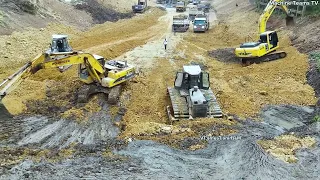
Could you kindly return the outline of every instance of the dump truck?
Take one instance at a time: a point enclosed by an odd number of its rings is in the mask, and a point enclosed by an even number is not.
[[[183,65],[183,71],[177,72],[174,84],[174,87],[168,87],[167,89],[169,97],[170,97],[171,105],[167,106],[167,114],[170,121],[176,121],[182,119],[192,119],[200,117],[204,117],[219,118],[223,117],[223,114],[219,104],[210,86],[209,73],[203,71],[199,65]]]
[[[138,0],[138,4],[132,6],[132,9],[134,13],[141,13],[145,11],[147,7],[147,0]]]
[[[199,4],[200,2],[200,0],[192,0],[192,4],[195,5]]]
[[[205,12],[203,13],[208,13],[210,11],[210,7],[211,7],[210,3],[206,1],[201,1],[200,4],[197,5],[198,11]]]
[[[178,16],[173,16],[173,20],[172,29],[173,32],[186,32],[189,28],[190,21],[189,20],[187,15],[176,15]]]
[[[196,32],[204,32],[208,30],[209,28],[209,20],[207,15],[205,14],[198,14],[195,18],[193,24],[193,31]]]
[[[193,22],[195,18],[198,14],[203,14],[203,12],[199,11],[198,10],[197,6],[190,6],[189,11],[189,20]]]
[[[186,3],[183,1],[178,1],[176,4],[176,12],[182,12],[186,11]]]

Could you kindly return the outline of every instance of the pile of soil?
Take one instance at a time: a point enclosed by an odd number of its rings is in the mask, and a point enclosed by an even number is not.
[[[223,62],[240,63],[240,61],[235,57],[234,52],[235,48],[221,48],[223,49],[218,49],[211,51],[208,52],[209,56],[215,58],[219,61]]]
[[[224,21],[220,21],[216,26],[204,34],[191,34],[183,39],[187,42],[191,42],[197,46],[211,52],[213,49],[213,55],[203,54],[206,59],[206,64],[211,78],[212,88],[217,95],[218,101],[225,113],[235,114],[241,117],[254,117],[265,104],[284,104],[307,105],[314,105],[318,101],[315,97],[313,88],[306,83],[306,73],[308,69],[308,58],[305,54],[301,54],[296,48],[292,46],[290,39],[288,36],[289,31],[285,29],[278,31],[279,41],[281,44],[281,50],[287,52],[288,56],[282,60],[252,65],[247,67],[243,67],[239,64],[235,63],[225,63],[224,61],[231,60],[231,49],[227,52],[226,49],[237,47],[247,39],[249,34],[254,39],[257,32],[257,26],[256,22],[259,18],[259,13],[252,11],[240,11],[238,7],[239,11],[235,11],[232,15],[228,14]],[[187,49],[181,46],[179,50],[185,53],[186,59],[196,59],[195,54],[199,53],[197,49]],[[217,60],[212,60],[211,56],[215,56]],[[217,12],[222,14],[222,10]],[[246,26],[242,26],[245,22]],[[218,17],[222,16],[219,13]]]
[[[103,6],[98,2],[95,0],[85,0],[87,1],[75,5],[76,9],[83,10],[90,14],[93,18],[94,22],[98,24],[101,24],[107,21],[109,21],[114,22],[119,20],[120,19],[129,18],[133,16],[133,13],[120,13],[115,10],[111,8],[106,8],[108,7]]]
[[[320,36],[320,28],[316,28],[320,26],[320,22],[319,17],[309,17],[297,22],[290,36],[292,43],[301,53],[308,53],[319,49],[320,47],[320,40],[319,42]]]
[[[36,14],[38,10],[38,6],[30,1],[26,0],[4,0],[0,2],[1,7],[4,7],[19,13],[20,12],[25,12],[31,14]]]

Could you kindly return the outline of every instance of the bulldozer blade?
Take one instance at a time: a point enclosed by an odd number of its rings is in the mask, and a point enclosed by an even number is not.
[[[291,16],[287,16],[286,19],[286,26],[293,26],[295,24],[294,19],[295,18]]]
[[[0,119],[8,119],[12,118],[12,116],[6,108],[2,102],[0,98]]]

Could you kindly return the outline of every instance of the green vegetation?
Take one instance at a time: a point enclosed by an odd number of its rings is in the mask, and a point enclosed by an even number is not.
[[[320,2],[319,0],[319,4],[315,5],[314,3],[312,6],[311,1],[312,0],[308,0],[306,1],[310,2],[311,5],[306,7],[306,14],[309,15],[313,15],[317,14],[315,15],[320,15]]]
[[[317,69],[320,73],[320,52],[315,52],[310,54],[310,58],[316,62]]]
[[[309,3],[309,5],[306,5],[306,8],[305,15],[320,15],[320,2],[319,0],[319,4],[314,4],[318,2],[313,0],[307,0],[305,1],[307,2],[303,2],[303,0],[290,0],[286,0],[286,2],[291,1],[296,1],[298,3],[300,1],[302,2],[299,3]],[[255,0],[255,3],[258,8],[258,9],[262,10],[266,7],[264,5],[260,5],[260,3],[261,1],[266,3],[270,0]],[[297,10],[297,5],[289,5],[289,9]],[[281,10],[279,10],[279,13],[283,14],[285,13]],[[299,8],[299,11],[303,10],[302,9],[301,5]],[[312,1],[313,1],[313,5],[312,2]]]
[[[27,0],[18,0],[18,1],[14,3],[23,11],[27,13],[35,15],[36,13],[37,15],[38,7],[35,5],[37,4],[34,4],[31,2]]]
[[[320,115],[316,115],[313,119],[312,121],[313,123],[318,122],[320,122]]]

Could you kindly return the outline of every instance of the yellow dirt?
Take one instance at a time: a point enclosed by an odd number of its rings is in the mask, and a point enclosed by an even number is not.
[[[172,86],[175,76],[176,68],[170,64],[169,59],[158,59],[157,66],[137,78],[136,79],[137,83],[130,83],[127,88],[131,90],[131,99],[127,106],[128,110],[123,119],[122,123],[125,124],[126,128],[124,132],[122,132],[121,137],[135,137],[139,139],[150,139],[175,146],[177,140],[181,140],[186,137],[200,137],[201,128],[204,128],[215,125],[225,125],[229,126],[237,123],[228,120],[220,119],[209,119],[211,118],[198,119],[194,121],[183,120],[180,122],[175,122],[173,126],[169,126],[172,130],[172,132],[164,136],[155,136],[161,132],[161,128],[168,125],[164,124],[169,124],[166,112],[165,107],[170,104],[167,94],[167,87]],[[181,59],[176,59],[175,63],[176,67],[181,67],[186,62]],[[230,129],[219,135],[226,135],[236,133]],[[188,130],[181,128],[181,124],[189,128]]]
[[[187,32],[170,57],[157,59],[154,67],[142,73],[132,82],[127,84],[125,93],[131,94],[130,100],[122,102],[127,111],[121,124],[125,128],[120,137],[133,137],[141,139],[150,139],[170,144],[174,144],[187,136],[192,137],[198,137],[205,128],[216,125],[226,126],[211,134],[212,136],[225,135],[236,133],[236,131],[228,127],[236,124],[235,122],[223,119],[198,119],[194,121],[183,121],[168,125],[165,108],[170,103],[166,91],[168,86],[172,86],[175,76],[175,72],[192,61],[205,63],[210,73],[211,86],[216,95],[224,113],[236,114],[241,117],[255,117],[263,106],[269,104],[282,104],[313,105],[316,101],[313,89],[307,84],[305,75],[308,65],[306,55],[301,54],[291,46],[285,31],[278,31],[282,49],[288,53],[288,57],[282,60],[243,67],[238,64],[226,64],[208,56],[208,51],[220,48],[238,47],[249,34],[256,40],[258,14],[254,12],[242,12],[235,12],[222,22],[203,34]],[[30,49],[25,50],[26,46],[18,46],[24,53],[15,59],[15,55],[11,55],[7,64],[0,64],[0,77],[5,77],[14,71],[6,69],[10,64],[20,65],[43,50],[50,39],[52,32],[71,34],[71,44],[74,49],[101,55],[109,59],[115,58],[136,47],[142,45],[166,31],[168,25],[158,21],[159,17],[166,13],[156,8],[131,19],[121,20],[115,23],[107,23],[98,25],[86,32],[79,32],[60,25],[49,30],[42,32],[30,31],[35,34],[29,40],[41,37],[36,53]],[[35,84],[29,84],[26,80],[17,94],[13,93],[4,100],[5,105],[15,114],[21,113],[25,109],[24,102],[34,98],[44,99],[45,87],[51,84],[50,80],[59,85],[53,90],[65,93],[75,90],[77,78],[77,68],[75,67],[62,74],[55,69],[40,71],[30,79]],[[84,108],[73,108],[63,114],[66,118],[74,116],[80,118],[85,117]],[[98,111],[97,102],[94,100],[85,107]],[[14,35],[9,38],[15,45],[19,43],[18,37],[23,35]],[[164,127],[172,132],[159,136],[155,135],[161,134]],[[58,104],[64,105],[68,99],[60,99]],[[114,115],[118,109],[114,106],[110,111]],[[196,145],[190,149],[199,149],[203,145]],[[13,104],[18,104],[21,109],[15,108]],[[174,64],[168,59],[173,58]],[[30,50],[31,54],[25,55]],[[9,102],[14,102],[10,107]]]
[[[37,100],[45,98],[45,85],[44,83],[40,83],[36,81],[30,80],[28,79],[21,83],[16,89],[16,90],[11,93],[5,97],[2,101],[5,105],[8,110],[11,114],[18,114],[23,112],[27,110],[25,105],[26,101],[31,100]]]
[[[149,32],[152,25],[157,24],[158,18],[166,12],[153,8],[147,13],[141,16],[137,16],[128,20],[121,20],[116,23],[107,22],[104,24],[98,25],[86,32],[78,32],[73,30],[72,28],[61,25],[50,24],[44,31],[34,30],[33,29],[26,33],[15,33],[11,36],[5,37],[4,41],[10,41],[11,45],[7,45],[6,48],[11,48],[5,52],[9,54],[5,65],[3,60],[0,63],[0,78],[5,78],[15,71],[6,67],[16,67],[16,69],[29,60],[34,58],[37,54],[42,52],[47,45],[50,43],[51,35],[55,33],[59,33],[68,34],[71,38],[70,42],[72,47],[76,50],[82,50],[86,52],[98,54],[110,59],[114,58],[135,47],[144,44],[150,38],[156,35],[156,32],[150,33]],[[31,77],[31,78],[34,83],[31,83],[27,80],[19,86],[19,93],[15,91],[6,97],[3,102],[8,109],[12,114],[19,114],[26,110],[25,101],[33,99],[43,99],[45,94],[46,80],[51,80],[63,83],[64,84],[58,87],[65,89],[67,88],[65,92],[70,92],[74,90],[74,82],[78,81],[77,74],[77,68],[76,66],[61,74],[57,69],[51,69],[41,70]],[[82,117],[82,110],[73,109],[63,115],[69,118],[73,113],[77,117]],[[36,51],[22,43],[20,43],[26,41],[31,42],[35,41],[39,42],[36,47]],[[65,105],[68,99],[60,99],[58,105]],[[12,52],[16,50],[21,50],[21,55],[16,58],[17,54],[12,54]],[[128,39],[128,37],[137,37],[134,39]],[[18,104],[20,106],[14,106]]]
[[[295,155],[295,151],[302,148],[309,148],[313,147],[316,143],[315,139],[311,137],[308,137],[300,138],[293,135],[284,135],[276,137],[274,140],[262,140],[258,141],[258,144],[267,152],[279,159],[289,163],[294,163],[298,161],[298,159]]]
[[[86,103],[84,107],[78,108],[73,107],[70,109],[64,112],[61,116],[66,119],[75,119],[78,123],[85,122],[88,120],[90,114],[101,111],[101,107],[98,103],[99,101],[98,97],[100,96],[94,96],[94,97],[90,99],[88,103]]]
[[[217,25],[205,34],[190,34],[184,40],[195,45],[193,49],[181,45],[179,48],[186,53],[188,59],[197,59],[195,53],[202,54],[209,69],[211,76],[212,87],[218,94],[218,98],[224,112],[238,115],[241,117],[254,117],[265,104],[284,104],[311,105],[315,104],[317,100],[315,97],[314,91],[306,82],[306,73],[308,66],[308,62],[307,55],[300,54],[294,47],[290,46],[290,41],[285,31],[278,31],[279,39],[281,46],[281,50],[285,51],[288,55],[285,59],[261,64],[256,64],[246,67],[242,67],[241,65],[221,62],[209,57],[202,49],[211,50],[230,47],[238,47],[243,42],[250,31],[253,38],[256,32],[256,26],[254,19],[258,18],[258,14],[254,12],[238,12],[231,16],[224,22]]]

